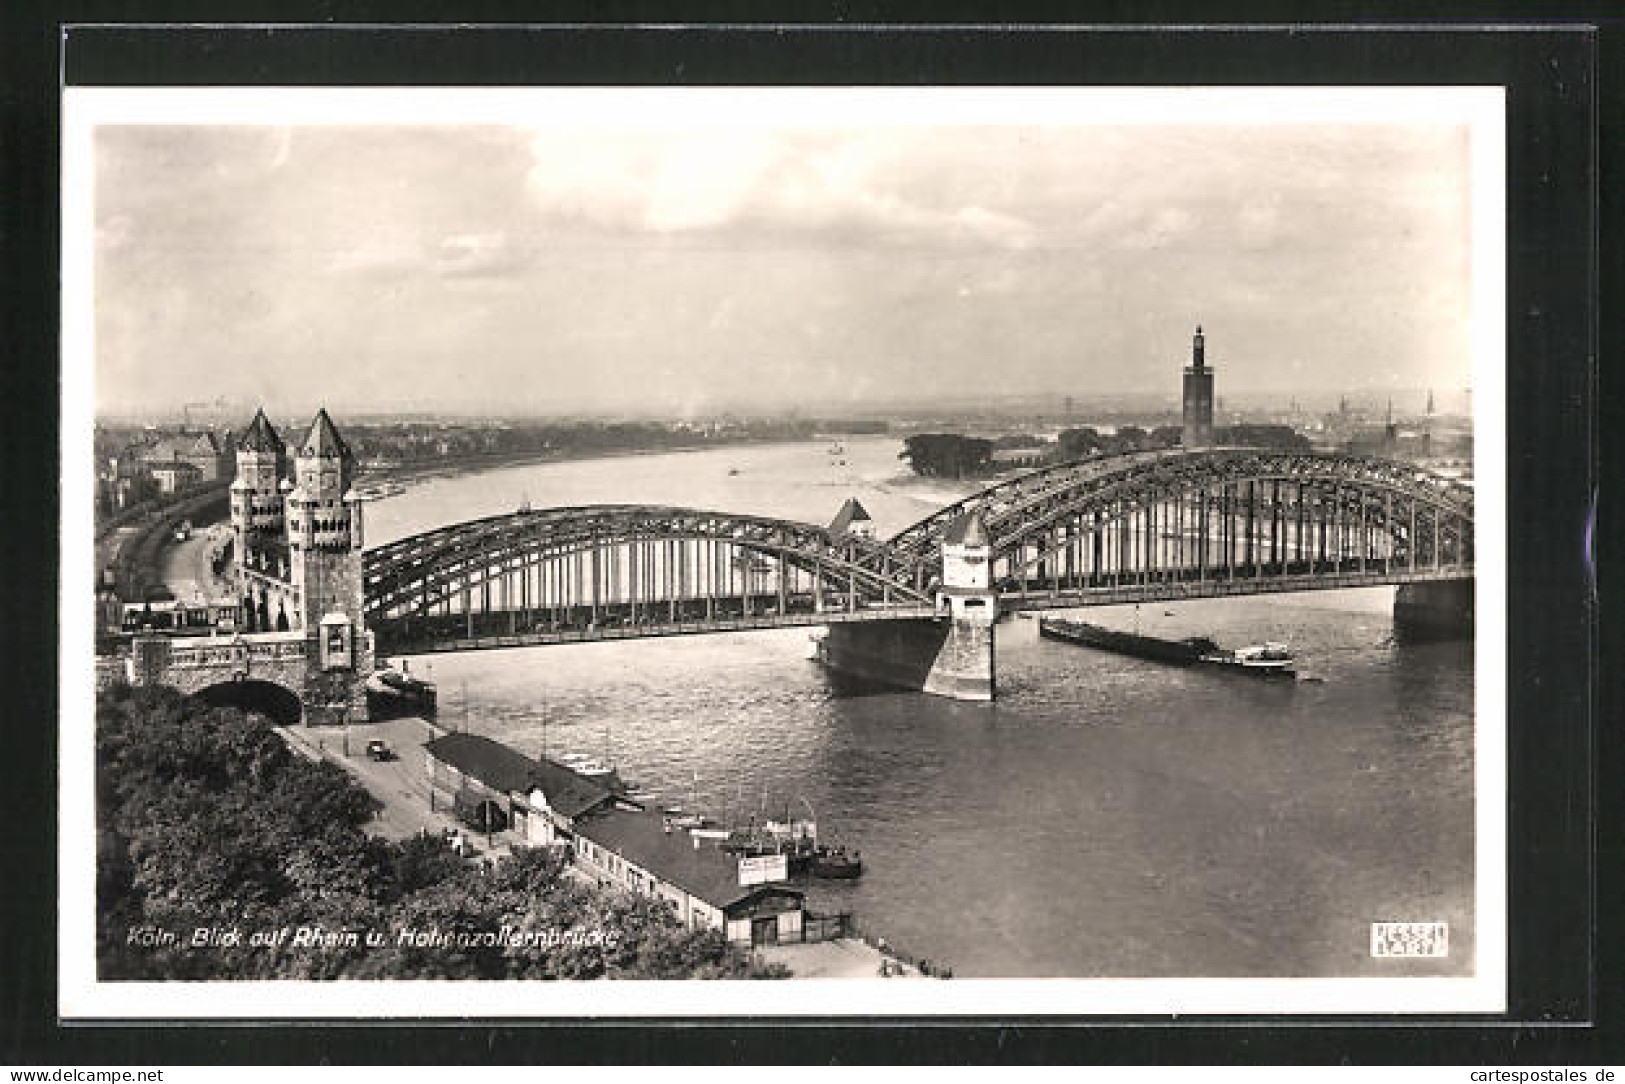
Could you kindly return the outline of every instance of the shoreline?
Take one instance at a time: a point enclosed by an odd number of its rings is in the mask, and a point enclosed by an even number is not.
[[[686,454],[728,448],[817,443],[818,438],[801,439],[759,439],[710,444],[689,444],[655,448],[639,448],[578,453],[552,451],[483,457],[448,463],[414,463],[382,468],[362,467],[357,478],[363,483],[390,482],[411,486],[427,481],[458,478],[505,469],[552,463],[582,462],[668,454]]]

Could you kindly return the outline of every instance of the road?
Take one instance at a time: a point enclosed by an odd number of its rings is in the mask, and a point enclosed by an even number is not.
[[[168,541],[162,552],[162,580],[176,599],[185,602],[232,597],[232,590],[229,580],[214,575],[209,556],[212,543],[216,540],[223,542],[230,529],[221,523],[210,527],[196,529],[186,542]]]
[[[437,835],[447,828],[461,828],[476,852],[494,855],[506,854],[516,840],[513,832],[494,833],[489,846],[484,838],[472,834],[453,817],[449,809],[432,810],[423,743],[443,732],[423,718],[402,718],[378,723],[352,724],[347,727],[312,728],[300,726],[274,728],[295,751],[313,759],[324,759],[341,767],[383,804],[368,831],[393,841],[426,832]],[[366,754],[367,744],[373,740],[383,740],[395,756],[392,760],[374,761]]]

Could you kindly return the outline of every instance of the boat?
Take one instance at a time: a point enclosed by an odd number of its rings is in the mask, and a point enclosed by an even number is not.
[[[372,679],[366,683],[365,691],[370,711],[375,718],[392,718],[404,715],[434,715],[437,710],[437,689],[434,683],[419,679],[407,672],[384,668],[375,672]]]
[[[663,823],[672,828],[685,829],[716,830],[715,823],[711,818],[698,814],[680,814],[678,815],[663,815]],[[722,838],[726,837],[727,833],[723,831]]]
[[[1046,638],[1177,665],[1201,665],[1216,666],[1260,676],[1295,677],[1294,659],[1287,646],[1272,641],[1231,650],[1224,649],[1209,637],[1194,637],[1172,640],[1106,628],[1086,622],[1062,619],[1040,618],[1039,634]]]
[[[843,847],[838,846],[833,848],[819,847],[812,858],[811,869],[813,876],[823,879],[854,879],[862,875],[863,868],[860,852],[847,853]]]
[[[1266,676],[1295,677],[1293,666],[1294,658],[1286,646],[1275,642],[1266,642],[1261,644],[1250,645],[1230,651],[1220,651],[1203,655],[1198,661],[1205,664],[1232,667]]]
[[[1180,640],[1170,640],[1111,629],[1088,622],[1054,618],[1040,618],[1039,629],[1041,637],[1181,665],[1195,664],[1203,656],[1221,651],[1215,642],[1205,637],[1193,637]]]
[[[585,776],[606,776],[612,774],[615,769],[610,765],[596,759],[589,754],[573,752],[561,754],[559,758],[559,763],[577,774]]]

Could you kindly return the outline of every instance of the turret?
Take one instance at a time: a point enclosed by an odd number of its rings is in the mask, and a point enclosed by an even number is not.
[[[991,626],[998,614],[998,601],[992,582],[994,552],[991,536],[980,512],[972,511],[962,515],[948,526],[941,545],[942,575],[936,598],[938,612],[974,626]]]
[[[874,523],[868,512],[856,498],[848,498],[830,525],[829,530],[832,535],[871,539],[875,538]]]
[[[353,667],[365,654],[360,553],[362,544],[361,502],[353,490],[356,460],[324,408],[320,410],[295,451],[295,480],[286,497],[291,581],[298,600],[297,614],[291,615],[297,627],[322,630],[322,664],[325,669]]]
[[[317,414],[307,434],[296,449],[294,485],[287,495],[287,510],[290,548],[297,551],[344,551],[352,548],[351,527],[353,505],[345,500],[351,491],[355,470],[355,459],[323,408]]]
[[[281,541],[284,528],[284,509],[280,484],[287,474],[286,447],[261,408],[236,446],[236,476],[230,488],[231,515],[238,560],[247,563],[250,551],[267,542],[276,543]]]
[[[949,527],[944,536],[942,547],[943,570],[942,587],[987,590],[991,589],[991,538],[980,512],[973,511],[959,517]]]

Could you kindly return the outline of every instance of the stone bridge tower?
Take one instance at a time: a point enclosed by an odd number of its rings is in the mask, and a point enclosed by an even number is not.
[[[249,633],[291,628],[293,615],[288,612],[289,595],[281,587],[288,577],[283,483],[289,474],[285,444],[262,410],[258,411],[236,447],[237,474],[230,488],[230,508],[234,546],[233,569],[243,611],[241,627]]]
[[[233,575],[243,604],[239,629],[225,636],[136,636],[126,665],[127,679],[137,685],[164,684],[217,703],[263,710],[271,702],[288,723],[301,717],[311,726],[367,720],[366,682],[373,672],[374,646],[365,624],[362,502],[353,489],[355,459],[324,409],[320,411],[296,449],[289,478],[287,447],[261,410],[237,445],[238,474],[230,488],[234,542]]]
[[[366,716],[364,680],[373,671],[373,647],[364,619],[362,550],[364,543],[363,504],[353,487],[356,471],[355,458],[324,409],[320,409],[295,453],[295,477],[286,494],[285,513],[290,583],[298,605],[298,625],[313,639],[306,693],[307,711],[316,704],[348,708],[352,718]]]

